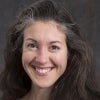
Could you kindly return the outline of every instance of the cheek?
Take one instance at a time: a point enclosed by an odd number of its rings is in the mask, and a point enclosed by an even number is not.
[[[65,70],[67,65],[67,55],[62,55],[59,59],[59,63],[61,66],[63,70]]]
[[[61,70],[65,71],[67,65],[67,61],[68,57],[67,58],[67,53],[66,52],[64,53],[60,53],[56,55],[55,56],[54,58],[56,63],[59,67]]]
[[[32,54],[28,52],[23,52],[22,57],[22,61],[23,65],[29,64],[30,62],[33,58]]]

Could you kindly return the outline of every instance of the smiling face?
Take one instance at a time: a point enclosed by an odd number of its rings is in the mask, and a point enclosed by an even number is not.
[[[24,37],[22,53],[22,61],[25,72],[26,72],[32,81],[32,84],[35,86],[42,87],[40,88],[52,87],[53,85],[65,71],[66,70],[67,62],[67,56],[68,50],[67,52],[66,38],[64,32],[57,26],[61,26],[56,23],[57,22],[51,21],[45,21],[47,22],[39,21],[34,22],[36,23],[29,25],[31,26],[26,27],[23,33],[24,33]]]

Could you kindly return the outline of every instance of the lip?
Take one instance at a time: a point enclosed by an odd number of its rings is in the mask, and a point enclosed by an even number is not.
[[[42,76],[48,76],[48,74],[52,71],[54,67],[45,67],[41,66],[43,67],[32,66],[32,67],[37,75]]]
[[[35,70],[38,74],[43,76],[47,76],[47,74],[53,69],[49,68],[45,68],[39,69],[41,68],[36,68]]]

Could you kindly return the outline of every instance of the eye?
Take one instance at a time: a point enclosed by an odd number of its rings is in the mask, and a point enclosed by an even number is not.
[[[52,45],[51,47],[50,45],[50,51],[53,51],[54,52],[59,50],[60,48],[60,47],[56,45]]]
[[[34,43],[29,43],[28,42],[27,47],[31,49],[35,49],[39,47]]]

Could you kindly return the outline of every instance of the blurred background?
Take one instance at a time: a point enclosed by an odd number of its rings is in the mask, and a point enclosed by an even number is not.
[[[100,56],[100,25],[100,4],[100,0],[54,0],[54,1],[63,3],[68,9],[71,14],[76,22],[80,27],[83,34],[86,34],[89,41],[94,52],[94,56],[96,61],[95,75],[96,83],[97,83],[99,88],[100,88],[100,60],[99,62]],[[0,0],[0,73],[3,70],[4,66],[3,53],[5,45],[5,35],[7,31],[14,21],[19,13],[21,9],[25,8],[26,7],[31,4],[34,0]]]

